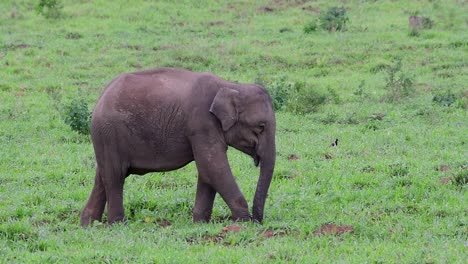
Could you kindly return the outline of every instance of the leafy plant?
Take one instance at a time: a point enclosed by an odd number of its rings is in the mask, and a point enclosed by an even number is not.
[[[273,102],[275,110],[279,111],[283,110],[295,113],[299,113],[303,114],[317,111],[318,107],[327,101],[327,95],[326,95],[308,87],[305,82],[289,82],[284,75],[270,82],[263,80],[258,80],[255,82],[264,86],[268,90]],[[332,99],[336,99],[334,96]]]
[[[456,102],[457,98],[455,94],[450,90],[448,90],[441,93],[434,95],[432,101],[435,103],[445,106],[450,106]]]
[[[400,177],[408,175],[409,171],[409,169],[407,165],[405,164],[397,163],[389,166],[388,170],[389,176],[394,177]]]
[[[422,28],[425,29],[431,29],[433,27],[434,23],[434,22],[431,18],[423,16],[422,19]]]
[[[395,63],[391,66],[386,69],[387,76],[386,79],[386,83],[385,87],[388,91],[387,98],[390,102],[396,102],[413,94],[415,91],[412,78],[408,76],[405,72],[402,71],[402,64],[401,59],[397,59]]]
[[[303,30],[305,34],[311,33],[316,31],[318,27],[317,22],[317,21],[313,20],[315,21],[311,21],[305,25]]]
[[[61,17],[62,15],[62,9],[63,7],[60,1],[61,0],[39,0],[39,2],[37,6],[36,7],[36,11],[40,14],[49,19],[57,19]]]
[[[325,12],[320,14],[319,21],[320,19],[320,26],[324,29],[330,31],[342,31],[346,30],[346,24],[349,20],[346,13],[346,9],[343,7],[331,7]]]
[[[459,171],[454,177],[453,181],[455,185],[462,186],[468,184],[468,170],[464,169],[464,170]]]
[[[315,112],[317,111],[319,107],[327,101],[327,96],[313,88],[308,86],[305,82],[295,82],[292,89],[290,90],[291,92],[286,110],[294,113],[305,114]]]
[[[263,85],[268,91],[272,99],[275,110],[284,110],[288,102],[291,93],[293,92],[290,90],[294,88],[293,84],[286,81],[286,76],[282,76],[268,83],[264,80],[257,80],[256,83]]]
[[[71,127],[71,129],[79,133],[84,135],[89,134],[90,130],[91,113],[88,109],[88,106],[84,98],[74,98],[69,104],[65,105],[64,110],[65,117],[64,122]]]

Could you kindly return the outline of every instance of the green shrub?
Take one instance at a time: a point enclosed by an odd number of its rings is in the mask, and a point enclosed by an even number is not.
[[[256,82],[264,86],[268,91],[272,99],[275,110],[284,110],[289,99],[291,91],[295,86],[291,83],[287,82],[285,76],[282,76],[270,82],[263,80],[257,80]]]
[[[453,107],[457,108],[466,109],[468,104],[468,97],[466,93],[460,93],[456,94],[454,93],[450,90],[446,90],[435,94],[433,97],[432,101],[437,104],[448,107]]]
[[[307,88],[304,86],[298,85],[300,86],[296,86],[297,94],[294,96],[295,100],[291,100],[291,103],[289,104],[287,109],[292,112],[304,114],[315,112],[319,109],[320,106],[326,103],[327,99],[326,95],[313,89]]]
[[[39,0],[39,2],[36,7],[36,11],[40,14],[49,19],[57,19],[61,17],[62,17],[62,9],[63,7],[60,1],[61,0]]]
[[[450,106],[456,102],[457,98],[457,96],[449,90],[434,95],[432,101],[435,103],[445,106]]]
[[[401,59],[397,59],[395,63],[391,66],[386,69],[387,76],[386,79],[386,83],[385,87],[387,91],[387,99],[391,102],[396,102],[413,94],[415,91],[412,78],[408,76],[405,72],[402,71],[402,64]]]
[[[304,26],[304,30],[303,28],[304,33],[309,34],[307,33],[315,32],[317,30],[318,26],[316,21],[314,21],[316,20],[312,21],[308,23]]]
[[[91,112],[88,110],[88,106],[84,98],[74,98],[70,103],[64,106],[64,116],[65,114],[64,122],[71,127],[71,129],[81,134],[85,135],[89,134],[90,128]]]
[[[455,185],[462,186],[468,184],[468,170],[465,169],[460,171],[456,174],[455,175],[453,181]]]
[[[389,176],[394,177],[400,177],[405,176],[409,174],[409,169],[407,165],[405,164],[397,163],[395,164],[389,165],[388,170]]]
[[[431,29],[433,27],[434,23],[434,22],[431,18],[423,16],[422,19],[422,28],[425,29]]]
[[[346,24],[349,20],[346,13],[346,9],[343,7],[331,7],[325,12],[321,12],[319,19],[320,21],[320,26],[324,29],[330,31],[342,31],[346,30]]]
[[[286,111],[303,114],[308,113],[315,112],[320,105],[324,104],[327,100],[327,96],[308,87],[305,82],[288,82],[285,76],[281,76],[272,81],[268,81],[257,79],[256,83],[263,85],[268,91],[272,99],[275,111]]]

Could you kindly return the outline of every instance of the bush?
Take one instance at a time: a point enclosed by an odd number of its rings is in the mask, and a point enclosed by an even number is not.
[[[86,135],[90,133],[90,127],[91,113],[88,109],[88,106],[86,102],[83,98],[74,98],[69,104],[65,105],[64,110],[64,116],[65,114],[64,122],[71,127],[71,129],[81,134]]]
[[[465,170],[460,171],[456,174],[455,175],[453,180],[454,184],[459,186],[463,186],[468,184],[468,170],[465,169]]]
[[[284,110],[289,99],[291,91],[294,88],[292,83],[289,83],[286,81],[286,77],[282,76],[270,82],[264,80],[258,79],[255,82],[265,87],[268,91],[272,99],[275,110]]]
[[[402,71],[402,64],[401,59],[397,59],[397,61],[391,66],[386,69],[387,74],[385,87],[388,91],[387,98],[390,102],[396,102],[413,94],[415,91],[412,78],[408,77],[407,74]]]
[[[316,31],[318,27],[317,22],[315,20],[310,22],[305,25],[303,30],[306,34]]]
[[[321,27],[326,30],[331,31],[342,31],[346,30],[346,24],[349,20],[346,13],[346,9],[343,7],[331,7],[325,12],[320,14],[320,19],[319,17]]]
[[[327,100],[327,96],[324,94],[312,89],[307,89],[304,84],[300,84],[296,83],[296,87],[297,92],[290,104],[288,106],[287,110],[297,113],[304,114],[316,112],[320,106],[324,104]]]
[[[281,76],[272,81],[258,80],[257,78],[256,83],[263,85],[268,91],[272,99],[275,111],[282,111],[282,110],[301,114],[315,112],[320,105],[324,104],[327,100],[327,96],[310,88],[306,87],[306,83],[302,82],[291,82],[287,81],[285,76]]]
[[[468,92],[455,94],[451,90],[447,90],[438,93],[434,95],[432,101],[437,104],[448,107],[453,107],[457,108],[466,109],[468,105]]]
[[[390,165],[389,164],[388,171],[389,176],[394,177],[398,177],[407,176],[409,173],[409,169],[407,165],[405,164],[398,163]]]
[[[39,2],[37,6],[36,7],[36,11],[40,14],[49,19],[57,19],[61,17],[62,15],[62,7],[63,7],[59,0],[39,0]]]
[[[435,103],[448,107],[455,103],[457,99],[456,95],[449,90],[446,91],[435,95],[434,94],[432,101]]]

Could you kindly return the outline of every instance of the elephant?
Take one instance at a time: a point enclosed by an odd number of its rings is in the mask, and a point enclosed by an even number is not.
[[[215,197],[218,192],[231,211],[231,219],[237,221],[253,221],[261,223],[263,219],[265,202],[274,171],[276,155],[275,139],[276,127],[275,115],[271,97],[263,86],[255,84],[245,84],[227,81],[211,73],[194,72],[183,69],[164,67],[144,71],[121,74],[111,81],[104,89],[94,108],[91,119],[91,136],[97,164],[94,185],[89,198],[81,214],[81,226],[88,226],[96,220],[101,222],[104,209],[107,203],[107,224],[126,221],[123,203],[123,190],[126,177],[132,174],[141,175],[152,172],[163,172],[178,169],[195,160],[198,175],[195,202],[192,211],[193,222],[210,222]],[[255,165],[261,167],[252,206],[252,216],[249,212],[248,203],[239,188],[231,171],[227,156],[228,145],[252,157]]]

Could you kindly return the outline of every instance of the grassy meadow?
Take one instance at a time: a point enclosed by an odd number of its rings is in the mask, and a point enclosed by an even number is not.
[[[0,6],[0,263],[367,263],[464,263],[468,257],[468,114],[468,4],[461,0],[339,1],[264,0],[254,1],[193,0],[157,1],[62,0],[57,2],[37,0],[2,0]],[[267,201],[263,225],[251,223],[233,223],[227,219],[230,212],[220,197],[216,198],[212,224],[193,224],[190,211],[194,203],[197,173],[193,163],[177,171],[127,177],[124,195],[128,224],[109,227],[98,223],[87,229],[79,228],[79,216],[94,183],[95,163],[90,136],[75,131],[65,122],[71,114],[91,111],[105,84],[120,73],[158,67],[169,66],[212,72],[232,81],[261,83],[269,89],[277,105],[277,165]],[[251,206],[259,171],[249,157],[235,150],[229,149],[230,164],[240,186]],[[332,7],[344,7],[347,19],[344,30],[325,30],[323,16]],[[423,28],[411,30],[408,19],[413,15],[427,18]],[[328,231],[322,227],[326,224],[337,225]],[[245,228],[236,233],[233,224]],[[337,138],[338,146],[330,146]]]

